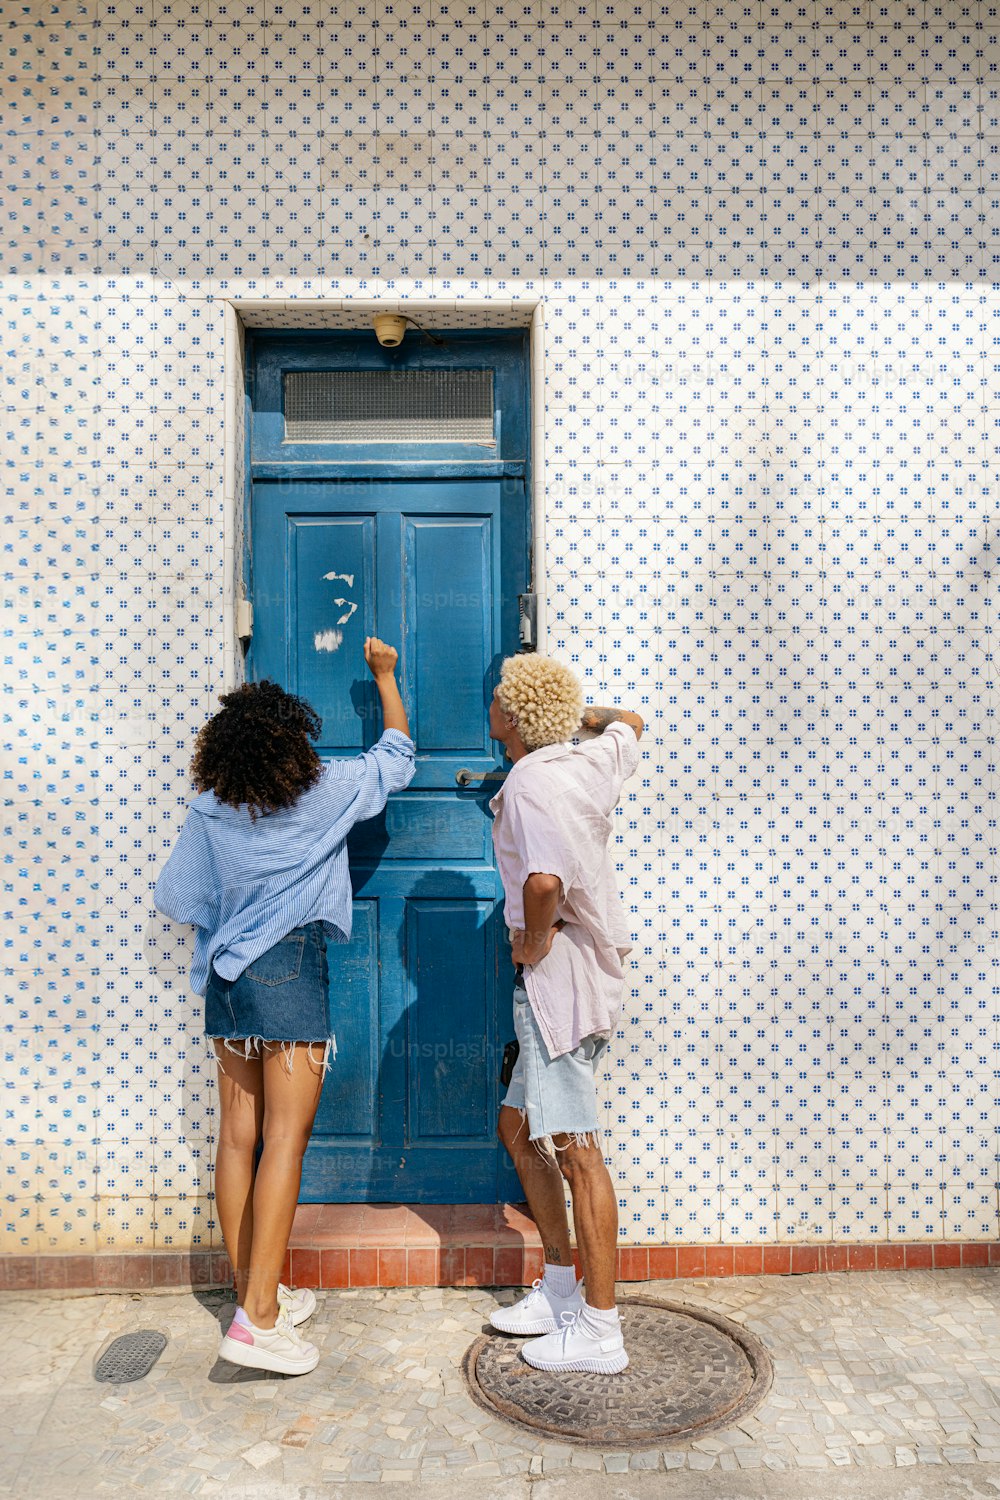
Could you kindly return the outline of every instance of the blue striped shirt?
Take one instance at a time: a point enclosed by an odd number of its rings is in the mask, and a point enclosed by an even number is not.
[[[391,792],[407,787],[415,771],[415,747],[410,737],[389,728],[372,749],[355,758],[328,762],[316,784],[303,793],[293,806],[251,819],[247,807],[234,808],[221,803],[212,791],[200,794],[192,803],[173,850],[156,883],[153,899],[158,910],[173,920],[196,926],[190,982],[195,993],[205,994],[212,965],[221,978],[235,980],[248,965],[295,927],[321,919],[333,941],[348,942],[352,924],[352,891],[345,840],[352,826],[381,812]]]

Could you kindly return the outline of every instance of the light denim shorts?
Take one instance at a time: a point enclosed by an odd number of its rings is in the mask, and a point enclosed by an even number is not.
[[[514,990],[513,1005],[515,1033],[520,1049],[503,1104],[526,1115],[530,1140],[551,1143],[551,1136],[561,1134],[596,1139],[599,1130],[595,1076],[596,1067],[607,1045],[603,1037],[588,1037],[573,1051],[554,1058],[550,1056],[524,988],[517,985]]]

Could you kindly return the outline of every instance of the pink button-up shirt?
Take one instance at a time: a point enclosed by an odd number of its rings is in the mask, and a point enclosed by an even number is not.
[[[633,944],[609,849],[613,813],[624,783],[638,765],[639,751],[635,733],[625,722],[613,722],[600,736],[577,745],[559,744],[535,750],[515,763],[492,802],[494,848],[505,891],[505,919],[510,929],[524,928],[523,885],[532,872],[557,875],[563,887],[555,916],[568,924],[555,936],[548,955],[524,969],[525,988],[550,1055],[554,1057],[575,1049],[589,1035],[609,1037],[620,1014],[624,988],[623,960]]]

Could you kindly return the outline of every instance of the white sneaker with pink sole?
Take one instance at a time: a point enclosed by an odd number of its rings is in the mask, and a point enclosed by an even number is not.
[[[289,1308],[282,1307],[273,1329],[261,1329],[252,1324],[242,1308],[238,1307],[228,1332],[220,1343],[219,1356],[230,1362],[244,1367],[291,1375],[307,1374],[319,1363],[319,1350],[302,1338],[293,1325]]]

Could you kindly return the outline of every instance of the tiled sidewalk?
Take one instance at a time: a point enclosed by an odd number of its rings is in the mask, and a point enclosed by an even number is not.
[[[219,1293],[151,1293],[131,1296],[7,1293],[0,1303],[5,1402],[0,1403],[0,1492],[13,1496],[171,1495],[221,1496],[266,1480],[268,1495],[291,1494],[291,1487],[459,1477],[493,1482],[507,1477],[662,1470],[832,1470],[839,1467],[961,1466],[1000,1462],[1000,1275],[991,1269],[656,1283],[642,1292],[716,1309],[752,1328],[775,1360],[775,1384],[761,1409],[736,1427],[675,1448],[601,1454],[526,1435],[479,1410],[465,1391],[459,1363],[496,1300],[510,1301],[514,1293],[450,1288],[346,1290],[323,1293],[309,1332],[324,1350],[318,1371],[301,1379],[270,1379],[216,1362],[218,1324],[233,1306]],[[159,1328],[171,1337],[166,1352],[147,1380],[115,1390],[92,1381],[94,1360],[112,1335],[143,1327]]]

